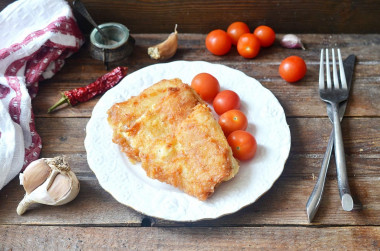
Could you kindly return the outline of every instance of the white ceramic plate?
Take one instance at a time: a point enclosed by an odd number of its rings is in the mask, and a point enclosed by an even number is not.
[[[104,94],[95,107],[90,120],[87,125],[86,132],[85,146],[89,165],[97,177],[101,186],[120,202],[146,215],[163,219],[177,221],[195,221],[203,219],[212,219],[235,212],[244,207],[254,202],[267,191],[271,188],[282,172],[289,153],[291,141],[290,134],[283,109],[274,95],[256,80],[237,70],[221,65],[198,61],[177,61],[175,62],[151,65],[126,76],[118,85]],[[112,141],[112,131],[107,121],[107,111],[114,103],[123,101],[138,94],[151,85],[163,79],[180,78],[185,83],[191,83],[192,78],[197,74],[202,72],[208,72],[218,79],[222,89],[230,89],[238,93],[241,99],[241,110],[246,114],[249,124],[247,130],[254,135],[258,143],[258,148],[255,156],[252,160],[240,163],[240,171],[233,179],[220,185],[212,196],[205,202],[200,201],[167,184],[148,178],[140,164],[132,164],[128,159]]]

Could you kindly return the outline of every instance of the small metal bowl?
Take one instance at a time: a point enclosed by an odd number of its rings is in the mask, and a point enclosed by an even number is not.
[[[119,23],[105,23],[98,26],[106,34],[110,41],[104,41],[103,38],[97,29],[93,29],[90,35],[90,43],[91,41],[90,52],[92,57],[98,60],[101,60],[105,63],[121,60],[127,57],[132,53],[135,42],[135,40],[130,36],[129,31],[125,26]]]

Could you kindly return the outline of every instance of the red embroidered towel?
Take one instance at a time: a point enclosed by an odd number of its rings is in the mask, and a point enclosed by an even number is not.
[[[41,139],[35,128],[34,119],[30,100],[36,96],[38,89],[38,82],[51,77],[63,66],[64,60],[79,49],[84,40],[75,20],[71,8],[65,0],[18,0],[6,7],[0,14],[0,189],[4,186],[32,161],[38,158],[42,147]]]

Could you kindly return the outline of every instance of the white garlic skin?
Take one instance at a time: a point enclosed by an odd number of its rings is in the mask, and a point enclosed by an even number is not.
[[[280,42],[281,46],[285,47],[286,48],[297,49],[301,49],[305,50],[305,48],[299,37],[293,34],[287,34],[282,38]]]
[[[75,174],[71,171],[69,166],[65,164],[62,168],[62,166],[57,167],[54,164],[57,159],[63,157],[58,157],[54,158],[46,158],[37,160],[31,163],[24,171],[25,172],[29,168],[36,168],[36,165],[48,165],[51,169],[51,173],[44,182],[33,190],[26,193],[23,199],[19,204],[17,208],[17,212],[20,216],[25,212],[30,205],[37,203],[56,206],[65,204],[73,200],[78,194],[80,189],[80,185],[78,180]],[[55,180],[59,175],[63,175],[67,182],[68,183],[62,183],[65,187],[55,185],[52,187],[55,181],[58,182],[62,182],[62,178]],[[27,184],[28,180],[26,180],[23,174],[20,174],[20,183],[24,185],[24,187],[33,187],[33,185]],[[30,180],[39,180],[37,178]],[[55,195],[53,197],[50,195]],[[55,190],[60,189],[62,190]]]

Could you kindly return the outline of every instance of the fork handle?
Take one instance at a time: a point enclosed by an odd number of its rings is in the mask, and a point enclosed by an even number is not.
[[[344,147],[343,141],[340,121],[339,116],[339,104],[335,103],[332,103],[333,115],[334,139],[335,156],[337,172],[337,177],[338,185],[342,206],[345,211],[351,211],[353,208],[353,200],[350,192],[347,175],[346,166]]]
[[[322,163],[319,175],[317,181],[311,194],[308,200],[306,206],[306,210],[309,224],[312,221],[320,205],[324,189],[327,171],[328,169],[334,142],[334,133],[332,130],[331,132],[326,150]]]

